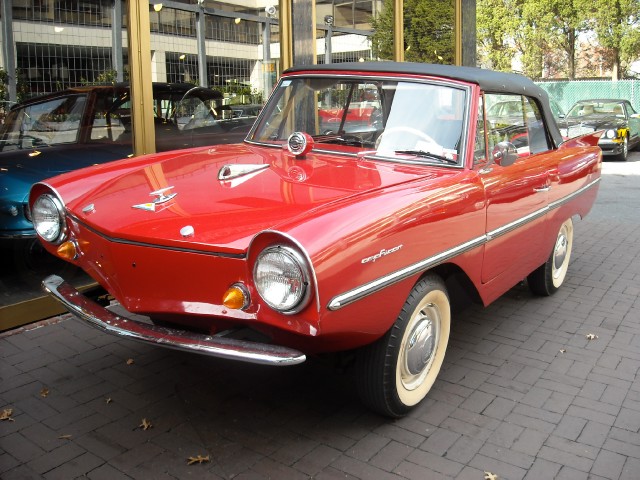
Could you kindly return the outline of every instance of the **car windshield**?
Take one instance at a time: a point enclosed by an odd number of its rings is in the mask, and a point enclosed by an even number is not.
[[[616,102],[599,102],[595,102],[583,103],[579,103],[573,106],[567,115],[569,117],[596,116],[619,116],[624,117],[624,113],[623,104]]]
[[[265,144],[283,144],[293,132],[302,131],[312,136],[316,150],[344,153],[361,153],[405,161],[457,164],[462,157],[464,124],[467,116],[469,95],[466,88],[435,83],[364,78],[312,77],[285,77],[276,88],[248,140]]]
[[[35,148],[66,143],[73,143],[77,141],[79,126],[86,106],[86,95],[73,95],[59,98],[40,103],[25,106],[11,111],[6,119],[4,129],[0,138],[0,151],[6,151]]]

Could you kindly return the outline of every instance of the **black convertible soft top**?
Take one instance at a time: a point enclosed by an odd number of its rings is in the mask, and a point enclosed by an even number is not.
[[[530,96],[536,96],[546,93],[528,78],[522,75],[511,73],[500,72],[473,67],[468,67],[438,64],[381,61],[383,62],[353,62],[300,66],[295,66],[288,69],[284,73],[289,73],[305,71],[358,71],[376,73],[392,73],[427,75],[452,79],[478,84],[483,90],[492,92],[526,94]]]
[[[421,63],[384,61],[382,62],[351,62],[300,66],[295,66],[288,69],[283,73],[316,72],[320,73],[333,72],[364,72],[377,74],[392,73],[423,75],[452,79],[477,84],[485,92],[518,94],[537,98],[541,102],[544,117],[556,146],[560,144],[563,140],[549,106],[549,101],[547,93],[528,78],[519,74],[500,72],[473,67]]]

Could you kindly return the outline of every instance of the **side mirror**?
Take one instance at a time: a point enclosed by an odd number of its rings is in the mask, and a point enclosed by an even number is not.
[[[499,142],[494,148],[492,152],[493,161],[498,165],[505,167],[512,165],[518,158],[516,147],[512,143],[508,142]]]

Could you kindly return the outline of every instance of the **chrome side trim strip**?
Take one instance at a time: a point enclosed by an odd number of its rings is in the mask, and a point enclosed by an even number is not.
[[[316,148],[314,147],[311,153],[328,154],[351,157],[357,157],[361,154],[358,152],[350,152],[334,151],[320,148]]]
[[[514,230],[540,217],[545,215],[549,210],[548,206],[545,207],[533,212],[532,213],[503,226],[489,232],[487,232],[487,237],[488,241],[501,236]]]
[[[395,283],[429,268],[433,267],[469,250],[486,243],[544,215],[553,209],[557,208],[597,184],[601,180],[599,178],[559,200],[524,217],[453,248],[379,278],[336,296],[329,302],[327,309],[334,311],[361,299]]]
[[[253,140],[249,140],[248,137],[244,140],[244,142],[249,144],[254,145],[273,148],[279,149],[283,149],[284,144],[278,144],[262,142]]]
[[[447,260],[486,243],[486,235],[477,238],[428,258],[383,277],[377,279],[344,293],[334,297],[330,302],[328,306],[328,310],[337,310],[364,297],[376,292],[388,286],[411,276],[425,269],[430,268]]]
[[[286,366],[304,362],[306,358],[304,354],[296,350],[281,346],[208,335],[157,326],[119,316],[84,296],[60,277],[53,275],[46,278],[42,284],[43,289],[64,305],[74,316],[90,325],[113,335],[149,344],[216,357],[272,366]]]
[[[549,210],[552,210],[561,206],[567,203],[575,197],[581,194],[585,191],[595,186],[601,181],[601,177],[598,177],[597,179],[579,189],[563,198],[549,204]]]

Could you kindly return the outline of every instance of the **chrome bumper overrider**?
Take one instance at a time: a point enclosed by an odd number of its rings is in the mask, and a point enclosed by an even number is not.
[[[157,326],[119,316],[86,297],[58,276],[52,274],[42,282],[43,289],[63,304],[73,315],[95,327],[114,335],[150,344],[212,356],[253,363],[280,366],[292,365],[304,362],[306,358],[304,354],[296,350],[281,346],[239,340],[225,337],[208,335]]]

